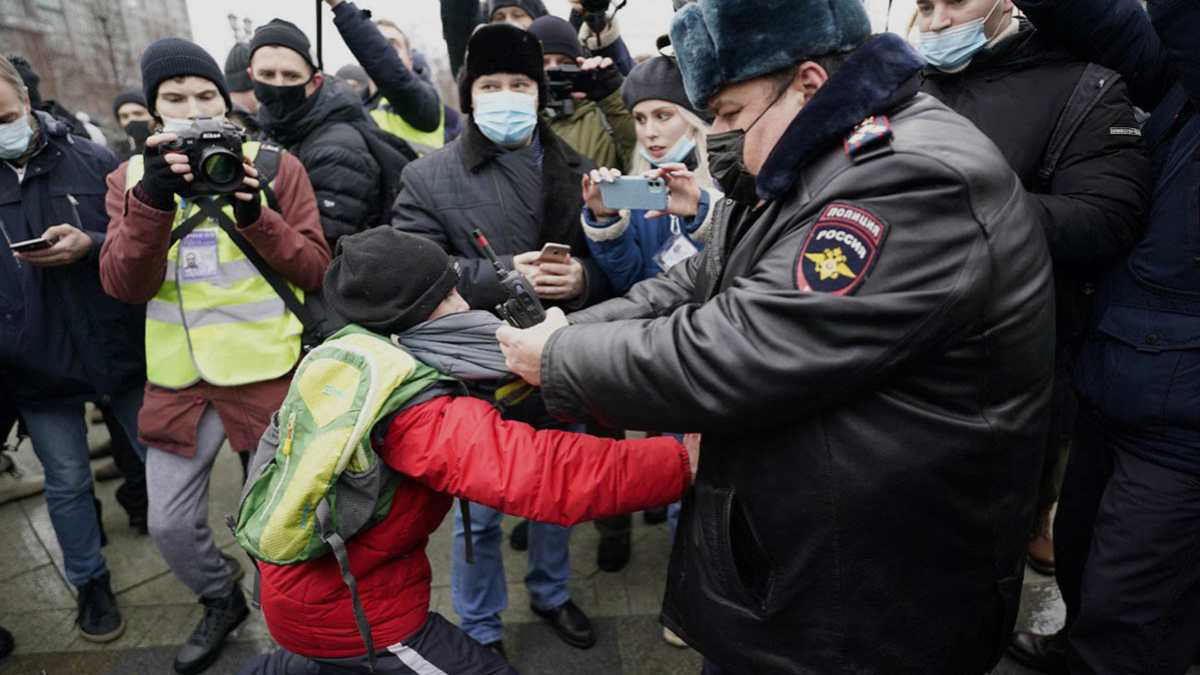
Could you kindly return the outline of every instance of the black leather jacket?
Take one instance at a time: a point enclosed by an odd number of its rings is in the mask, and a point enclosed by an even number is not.
[[[972,675],[992,668],[1014,623],[1046,425],[1045,412],[1052,378],[1054,306],[1048,253],[1033,203],[994,145],[967,121],[915,87],[921,61],[898,37],[883,36],[860,48],[803,108],[758,175],[759,195],[768,201],[754,210],[724,202],[708,247],[664,276],[637,284],[627,296],[572,315],[573,325],[553,335],[542,358],[543,391],[551,413],[576,421],[595,420],[620,428],[667,428],[704,433],[697,482],[687,496],[670,564],[663,621],[708,658],[734,671],[747,673]],[[841,142],[858,121],[849,111],[886,113],[894,138],[852,158]]]

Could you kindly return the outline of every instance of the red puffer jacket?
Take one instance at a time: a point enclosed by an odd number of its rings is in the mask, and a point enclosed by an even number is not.
[[[442,397],[413,408],[396,417],[379,452],[388,465],[407,477],[397,490],[391,512],[384,521],[347,542],[348,555],[377,650],[402,641],[426,622],[430,595],[431,572],[425,549],[429,534],[437,528],[452,506],[452,497],[460,497],[518,516],[565,525],[661,506],[678,500],[690,481],[688,458],[683,446],[669,437],[626,441],[618,441],[556,431],[537,431],[522,423],[503,421],[492,407],[479,399]],[[308,563],[284,566],[260,564],[262,570],[261,605],[270,633],[281,646],[294,653],[317,658],[344,658],[364,654],[365,647],[354,620],[351,599],[332,554]]]

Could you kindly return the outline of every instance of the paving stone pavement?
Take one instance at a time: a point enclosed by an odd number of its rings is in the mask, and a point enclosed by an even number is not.
[[[127,628],[122,638],[106,645],[94,645],[79,638],[74,627],[74,589],[65,581],[61,555],[48,516],[42,495],[0,505],[0,624],[15,633],[16,653],[0,662],[0,675],[169,675],[176,648],[184,642],[203,612],[195,597],[170,573],[150,538],[134,533],[113,496],[119,481],[97,483],[96,493],[105,506],[103,517],[110,544],[104,549]],[[595,648],[583,651],[566,646],[529,608],[529,596],[522,583],[526,562],[525,554],[503,547],[509,595],[505,647],[518,670],[525,675],[696,675],[702,662],[696,652],[664,644],[656,617],[663,593],[670,542],[666,525],[646,525],[640,516],[635,518],[632,562],[618,574],[599,571],[594,561],[598,535],[591,524],[575,527],[571,542],[572,578],[569,588],[576,603],[593,618],[599,638]],[[209,520],[220,548],[241,555],[222,519],[235,507],[241,479],[240,464],[232,452],[222,452],[213,472]],[[1049,632],[1062,624],[1063,608],[1052,579],[1028,572],[1017,627]],[[259,612],[235,631],[221,657],[206,673],[213,675],[232,675],[248,657],[275,648]],[[449,592],[450,517],[431,538],[428,551],[434,571],[432,608],[457,623]],[[41,474],[27,441],[15,457],[19,466],[31,474]],[[1033,675],[1030,671],[1005,660],[990,675]],[[107,435],[102,426],[92,426],[92,443],[102,442]],[[248,574],[242,583],[250,593],[254,576]],[[507,517],[505,527],[510,529],[518,520]]]

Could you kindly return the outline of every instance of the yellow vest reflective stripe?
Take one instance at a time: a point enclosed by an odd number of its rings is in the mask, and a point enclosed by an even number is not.
[[[438,128],[433,131],[429,132],[418,131],[404,120],[401,116],[393,111],[391,105],[386,98],[381,98],[378,106],[369,113],[379,128],[406,141],[420,157],[445,145],[444,129],[445,121],[445,111],[442,107]]]
[[[233,386],[275,379],[290,372],[300,357],[302,325],[241,250],[213,219],[206,219],[188,236],[208,242],[206,251],[216,250],[215,271],[206,267],[213,260],[180,259],[180,249],[187,237],[169,247],[165,279],[146,309],[146,351],[148,380],[159,387],[181,390],[202,380],[220,386]],[[143,156],[134,154],[127,167],[126,186],[129,190],[140,181],[144,172]],[[177,207],[173,231],[200,209],[193,203],[185,203],[176,196]],[[243,145],[243,153],[253,162],[261,144],[249,141]],[[203,278],[188,280],[184,269],[204,270]],[[304,294],[292,284],[288,284],[302,302]],[[225,206],[223,211],[233,219],[232,206]]]

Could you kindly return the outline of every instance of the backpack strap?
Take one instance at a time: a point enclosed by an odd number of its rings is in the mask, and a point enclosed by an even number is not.
[[[1055,127],[1036,175],[1035,192],[1045,192],[1049,190],[1051,179],[1068,144],[1088,114],[1100,100],[1115,84],[1120,76],[1113,70],[1094,64],[1088,64],[1079,79]]]
[[[193,231],[193,230],[210,217],[201,209],[187,219],[177,227],[173,229],[170,236],[169,247],[174,245]]]
[[[357,626],[366,646],[370,670],[374,672],[376,664],[376,659],[373,641],[368,621],[358,593],[356,580],[350,570],[347,552],[343,538],[335,532],[331,522],[330,514],[331,510],[327,499],[322,499],[316,510],[316,521],[321,529],[321,538],[332,550],[338,563],[343,581],[350,590],[354,613]]]
[[[282,148],[276,145],[264,142],[260,144],[260,148],[254,162],[254,167],[259,171],[259,178],[260,188],[266,197],[268,207],[277,212],[281,212],[278,201],[273,189],[273,182],[277,175],[280,167]]]

